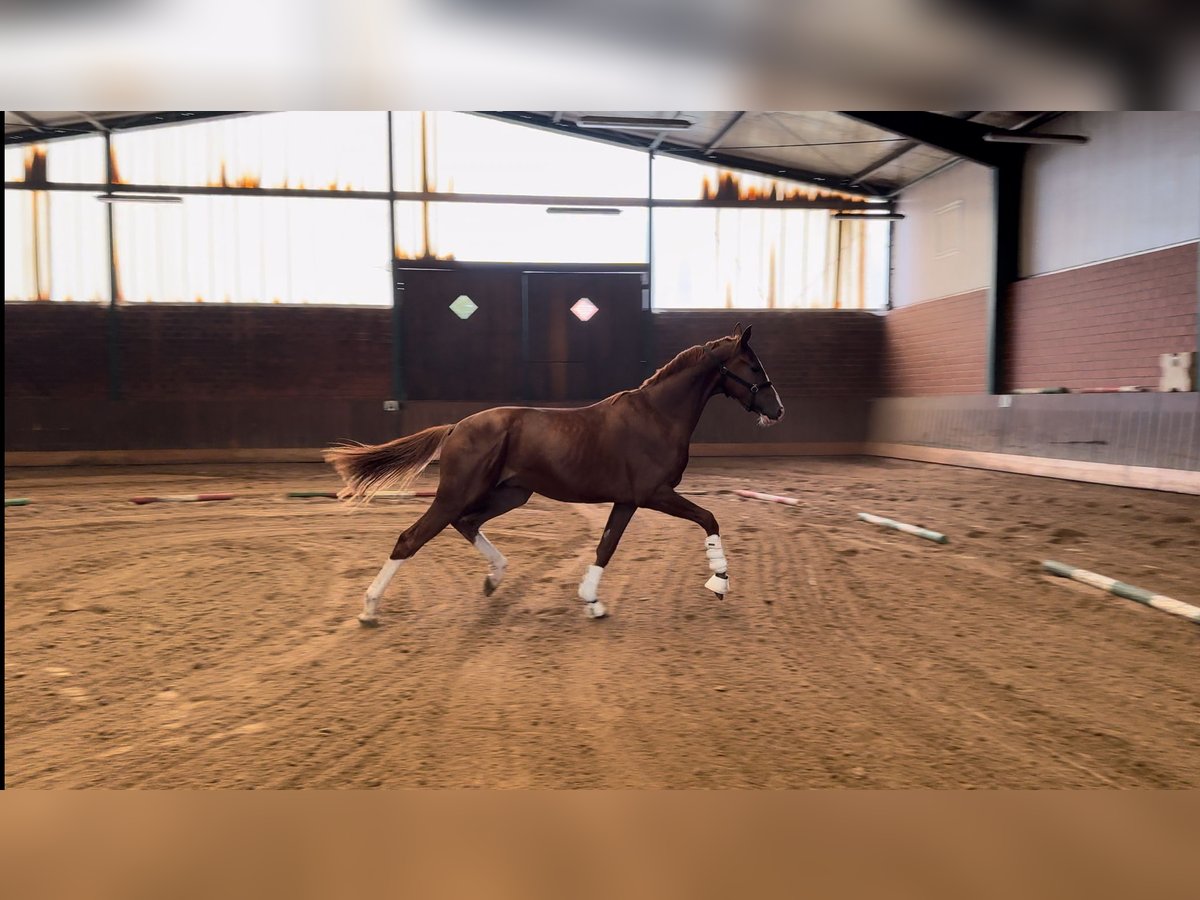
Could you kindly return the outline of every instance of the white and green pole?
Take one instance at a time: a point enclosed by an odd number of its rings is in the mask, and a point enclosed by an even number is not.
[[[890,528],[942,544],[948,543],[948,538],[944,534],[917,526],[870,514],[859,512],[857,518],[866,522]]]
[[[1072,579],[1123,598],[1132,600],[1165,612],[1181,616],[1196,624],[1200,624],[1200,607],[1118,581],[1108,577],[1079,568],[1054,561],[1044,561],[1042,565],[1044,569],[1056,575]]]

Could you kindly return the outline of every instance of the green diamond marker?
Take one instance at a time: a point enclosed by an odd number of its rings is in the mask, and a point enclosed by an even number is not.
[[[460,295],[449,306],[450,310],[461,319],[466,320],[479,308],[467,295]]]

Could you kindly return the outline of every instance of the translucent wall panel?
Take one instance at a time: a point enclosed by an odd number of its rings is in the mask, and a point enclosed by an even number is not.
[[[127,184],[293,188],[340,190],[387,190],[386,114],[381,112],[288,112],[244,116],[118,133],[112,137],[118,179]]]
[[[656,155],[653,165],[653,196],[659,199],[684,199],[688,200],[715,199],[743,200],[769,198],[786,199],[837,197],[852,200],[852,195],[796,182],[729,170],[707,164]]]
[[[40,268],[39,246],[46,246],[45,225],[39,220],[47,201],[35,205],[35,198],[44,198],[44,193],[21,190],[5,190],[4,226],[5,244],[4,279],[6,301],[19,300],[48,299],[49,268]],[[36,216],[35,206],[40,207]]]
[[[49,181],[64,183],[104,183],[106,179],[105,144],[103,137],[93,136],[58,140],[48,145],[47,160],[47,176]]]
[[[392,137],[394,184],[394,190],[413,192],[427,190],[422,176],[426,169],[426,158],[425,139],[428,123],[426,112],[392,112]]]
[[[619,215],[549,214],[544,206],[471,203],[432,203],[400,202],[396,204],[396,253],[402,258],[418,258],[426,256],[467,261],[549,263],[603,263],[642,264],[646,262],[647,216],[646,208],[624,208]],[[428,219],[428,243],[424,234]]]
[[[507,194],[529,196],[646,197],[648,188],[648,156],[642,152],[578,137],[462,113],[436,112],[424,114],[429,190],[443,192]],[[412,129],[408,122],[398,122],[395,142],[398,172],[412,158],[412,151],[399,132],[399,128]]]
[[[27,162],[27,157],[33,156],[35,144],[24,146],[12,146],[4,148],[4,182],[12,182],[25,181]]]
[[[109,297],[108,251],[105,208],[91,193],[77,193],[14,190],[5,192],[5,300],[76,300],[107,301]]]
[[[116,207],[115,229],[120,297],[129,302],[208,302],[390,305],[387,201],[213,196],[187,196],[181,204],[121,204]]]
[[[5,180],[11,182],[19,181],[102,184],[106,181],[105,142],[101,136],[62,139],[46,144],[34,144],[5,148]]]
[[[838,308],[885,309],[887,304],[890,272],[890,222],[862,222],[842,221],[839,235],[840,255],[840,269],[838,277]]]
[[[886,224],[883,225],[884,277],[882,293],[868,294],[867,286],[878,282],[868,277],[862,230],[882,226],[841,223],[855,227],[840,233],[829,211],[708,208],[659,208],[654,212],[654,306],[659,309],[714,308],[882,308],[886,298]],[[857,282],[840,278],[853,272]]]

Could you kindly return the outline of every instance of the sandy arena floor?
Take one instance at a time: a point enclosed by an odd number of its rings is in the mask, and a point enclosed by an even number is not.
[[[448,530],[401,570],[384,600],[382,628],[362,630],[352,618],[399,531],[417,517],[425,501],[382,502],[354,511],[328,500],[286,500],[286,490],[337,488],[336,475],[316,465],[8,470],[5,494],[36,501],[5,512],[5,784],[10,787],[364,787],[368,786],[613,787],[1200,787],[1200,629],[1186,621],[1038,572],[1040,559],[1057,558],[1195,603],[1200,602],[1200,502],[1195,498],[895,461],[797,460],[695,461],[682,487],[721,491],[748,486],[802,497],[800,508],[740,500],[725,492],[694,498],[719,516],[730,561],[733,593],[721,603],[704,589],[703,535],[696,526],[643,510],[635,517],[601,587],[612,617],[587,621],[574,594],[608,511],[537,499],[484,529],[511,562],[505,584],[489,599],[480,593],[486,563],[458,534]],[[859,509],[922,524],[951,536],[945,547],[855,521]],[[247,495],[224,503],[131,505],[133,494],[222,491]]]

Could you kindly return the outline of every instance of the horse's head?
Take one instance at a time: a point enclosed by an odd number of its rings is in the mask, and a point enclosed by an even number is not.
[[[721,365],[721,376],[715,389],[740,402],[750,412],[757,414],[759,426],[769,426],[783,418],[784,407],[777,391],[770,381],[759,359],[750,346],[751,326],[744,328],[738,322],[732,335],[708,345],[709,352]]]

